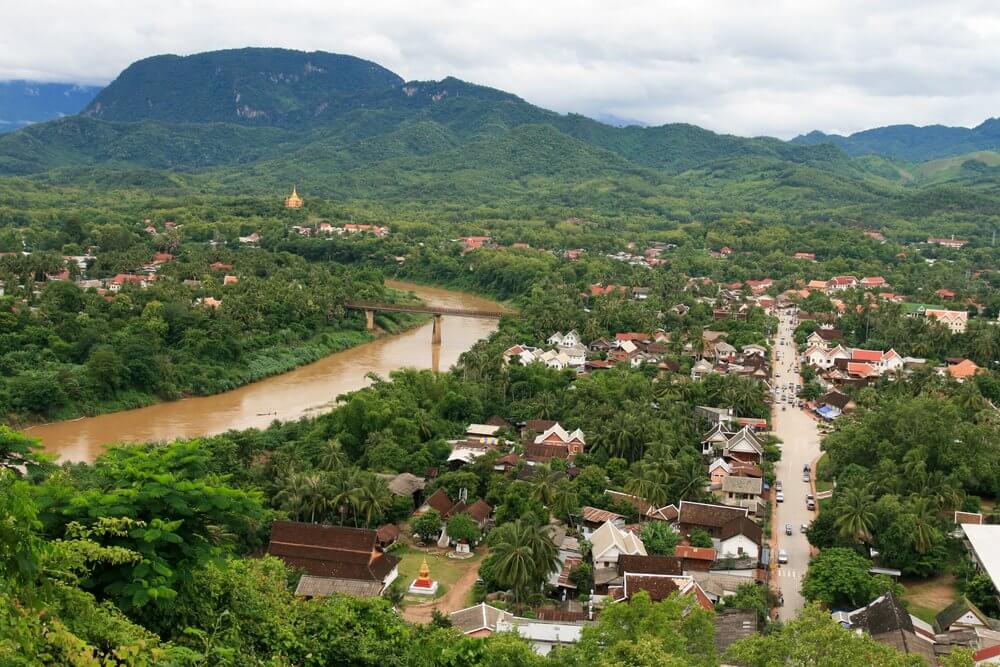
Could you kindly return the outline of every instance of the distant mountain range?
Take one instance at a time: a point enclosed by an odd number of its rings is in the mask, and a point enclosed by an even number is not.
[[[10,132],[30,124],[76,114],[88,105],[101,88],[97,86],[83,86],[65,83],[45,83],[18,80],[14,81],[0,81],[0,132]]]
[[[987,150],[992,151],[1000,150],[1000,118],[990,118],[975,128],[953,127],[935,125],[920,127],[912,125],[894,125],[866,130],[845,136],[814,131],[794,138],[791,142],[803,145],[814,145],[824,143],[833,144],[853,156],[859,156],[873,154],[913,162],[917,162]]]
[[[452,78],[435,81],[407,81],[375,63],[347,55],[249,47],[187,56],[158,56],[135,62],[87,103],[81,114],[40,123],[0,136],[0,175],[39,176],[65,183],[202,183],[201,187],[243,193],[286,188],[292,181],[313,194],[337,198],[374,198],[407,202],[434,201],[491,202],[536,200],[541,192],[558,204],[596,199],[612,211],[624,201],[645,201],[644,206],[690,215],[681,201],[692,191],[709,203],[725,196],[741,207],[753,202],[776,205],[792,200],[841,206],[869,203],[894,194],[897,188],[924,182],[970,184],[991,193],[1000,187],[994,155],[983,153],[918,170],[898,161],[904,147],[920,146],[922,127],[888,142],[892,127],[844,138],[813,133],[792,142],[718,134],[686,123],[643,127],[623,118],[556,113],[533,105],[513,94]],[[996,133],[996,120],[972,130],[947,129],[954,150],[966,152]],[[947,140],[940,139],[931,155],[948,154]],[[852,157],[882,150],[890,157]],[[867,148],[860,148],[860,135],[872,135]],[[184,179],[153,172],[162,170],[181,173]]]

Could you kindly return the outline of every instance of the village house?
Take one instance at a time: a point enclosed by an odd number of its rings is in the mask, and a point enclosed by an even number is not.
[[[949,362],[943,370],[943,372],[952,378],[960,382],[979,373],[982,369],[974,362],[968,359],[957,360],[953,363]]]
[[[610,522],[617,528],[624,530],[626,523],[626,517],[620,514],[606,510],[589,506],[585,506],[581,508],[581,518],[582,520],[581,531],[584,537],[588,539],[597,530],[606,523]]]
[[[561,347],[574,348],[581,345],[582,341],[579,334],[575,330],[571,330],[564,335],[560,332],[556,332],[549,337],[546,342],[550,345]]]
[[[680,544],[675,547],[674,555],[681,559],[684,573],[703,572],[709,572],[716,562],[718,554],[714,547],[695,547],[685,544]]]
[[[335,592],[360,597],[377,597],[397,578],[399,558],[382,552],[377,547],[377,533],[373,530],[289,521],[277,521],[272,524],[272,531],[267,553],[282,559],[291,570],[305,570],[298,582],[295,593],[307,597],[325,597]]]
[[[723,479],[720,489],[719,494],[723,504],[739,507],[747,507],[751,513],[756,514],[763,490],[763,478],[737,476],[730,474]]]
[[[343,227],[344,232],[351,234],[369,233],[377,237],[384,237],[389,235],[390,231],[389,227],[366,224],[345,223]]]
[[[937,663],[934,647],[934,634],[929,625],[910,615],[890,590],[864,607],[847,612],[835,612],[832,617],[846,629],[868,634],[874,640],[888,645],[903,653],[921,656],[932,664]]]
[[[452,626],[460,630],[464,635],[472,637],[487,637],[496,632],[501,621],[513,619],[513,614],[489,605],[484,602],[474,606],[452,612],[448,615]]]
[[[699,528],[710,535],[718,550],[723,534],[723,528],[732,521],[749,517],[749,511],[744,507],[731,507],[727,505],[719,505],[707,503],[697,503],[682,499],[677,517],[677,530],[685,537],[690,537],[692,529]],[[742,523],[738,525],[741,529],[745,526]]]
[[[865,289],[882,289],[888,287],[889,285],[885,278],[881,276],[869,276],[861,279],[860,286]]]
[[[595,578],[597,578],[596,571],[600,569],[613,569],[616,573],[620,556],[647,555],[645,547],[642,541],[635,533],[621,529],[611,521],[607,521],[594,531],[589,538],[592,546],[591,552]]]
[[[256,232],[254,232],[248,236],[240,236],[238,240],[242,244],[256,244],[261,240],[261,236]]]
[[[843,333],[838,329],[830,327],[820,327],[808,335],[806,339],[806,345],[810,347],[817,346],[828,348],[833,344],[844,339]]]
[[[806,286],[806,289],[811,290],[826,292],[829,284],[825,281],[819,280],[810,280]]]
[[[944,325],[954,334],[964,333],[967,328],[969,313],[964,311],[928,308],[923,310],[925,318],[936,321]]]
[[[949,248],[956,249],[960,249],[969,242],[968,241],[955,239],[953,235],[951,238],[945,238],[929,237],[927,241],[928,244],[938,245]]]
[[[655,520],[669,522],[675,521],[677,517],[677,509],[673,504],[658,508],[643,498],[633,495],[611,490],[605,490],[605,494],[609,496],[614,502],[627,504],[632,506],[639,514],[639,521],[650,520]]]
[[[848,289],[856,287],[860,284],[858,279],[854,276],[847,275],[845,276],[836,276],[829,281],[827,285],[828,292],[832,293],[844,291]]]
[[[816,261],[816,257],[815,253],[807,252],[797,252],[794,254],[794,258],[804,260],[815,262]]]
[[[586,444],[583,432],[579,428],[568,433],[558,422],[554,422],[533,438],[525,447],[525,458],[530,465],[545,463],[555,458],[571,461],[578,454],[583,453]]]
[[[864,232],[864,235],[869,238],[883,244],[886,242],[886,238],[881,232],[868,230]]]

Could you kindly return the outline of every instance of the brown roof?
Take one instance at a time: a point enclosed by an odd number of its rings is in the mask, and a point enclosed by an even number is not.
[[[478,523],[481,523],[488,519],[492,512],[492,507],[482,499],[480,499],[464,510]]]
[[[700,560],[714,562],[716,559],[716,550],[712,548],[695,547],[688,545],[677,545],[675,548],[675,555],[683,559]]]
[[[543,607],[534,610],[537,618],[541,620],[563,622],[575,622],[588,620],[588,613],[584,611],[574,611],[559,609],[551,607]]]
[[[573,568],[574,568],[581,564],[582,559],[578,558],[566,557],[562,564],[558,580],[558,586],[575,589],[576,585],[570,578],[570,574]]]
[[[494,426],[498,426],[502,428],[511,428],[511,423],[505,419],[497,415],[493,415],[487,420],[486,420],[485,424]]]
[[[613,521],[616,519],[625,519],[622,515],[617,513],[589,506],[582,507],[582,516],[584,521],[592,523],[603,523],[607,521]]]
[[[619,555],[618,565],[620,573],[645,574],[678,575],[683,574],[682,559],[674,556],[652,556],[630,555]]]
[[[725,540],[737,535],[741,534],[760,546],[763,534],[760,526],[753,521],[746,517],[742,516],[731,520],[722,527],[720,535],[720,540]]]
[[[383,544],[392,542],[396,540],[401,532],[395,524],[385,524],[376,530],[377,541]]]
[[[647,591],[652,601],[660,601],[666,598],[671,594],[679,590],[675,581],[671,578],[667,576],[658,576],[625,574],[625,578],[624,587],[627,591],[630,598],[637,593],[641,591]]]
[[[382,580],[396,565],[399,559],[394,556],[376,551],[376,530],[286,521],[277,521],[272,524],[272,534],[267,553],[281,558],[289,567],[303,569],[312,576],[364,580]]]
[[[447,495],[443,488],[438,488],[431,496],[426,499],[425,504],[439,512],[442,516],[448,513],[453,508],[454,504]]]
[[[557,422],[553,420],[529,420],[525,423],[524,428],[538,433],[542,433],[556,424]]]
[[[535,443],[531,442],[525,446],[525,455],[528,460],[535,460],[546,461],[553,458],[567,459],[569,456],[569,451],[567,446],[562,444],[557,444]]]
[[[756,612],[752,610],[737,609],[729,608],[717,613],[713,621],[715,628],[714,638],[717,651],[720,655],[733,643],[757,632],[757,617]]]
[[[838,391],[833,390],[817,399],[816,403],[821,405],[826,404],[836,407],[841,410],[845,408],[851,400],[849,396]]]
[[[679,523],[693,525],[721,528],[735,518],[744,517],[748,514],[745,509],[711,504],[695,503],[682,501],[679,513]]]

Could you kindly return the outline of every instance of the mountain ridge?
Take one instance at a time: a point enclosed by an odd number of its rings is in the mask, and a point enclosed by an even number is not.
[[[848,135],[828,134],[816,130],[793,138],[790,143],[802,145],[815,145],[826,143],[834,145],[855,157],[873,154],[914,162],[920,162],[981,151],[1000,149],[1000,117],[987,119],[973,128],[947,126],[939,124],[924,126],[901,124],[868,129]]]

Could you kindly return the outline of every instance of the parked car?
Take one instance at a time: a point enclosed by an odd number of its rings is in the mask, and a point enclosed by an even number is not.
[[[810,472],[810,465],[809,463],[805,463],[803,466],[803,472],[807,472],[806,473]]]
[[[803,482],[808,483],[809,483],[810,479],[809,473],[805,471],[802,478]]]
[[[780,503],[784,501],[784,497],[783,492],[779,491],[776,494],[776,501]]]
[[[807,500],[807,508],[810,512],[815,510],[815,502],[812,500]]]
[[[807,532],[809,526],[805,523],[802,523],[800,527],[800,531],[803,533]]]
[[[776,491],[782,491],[782,482],[779,480],[775,480],[775,487]]]
[[[785,527],[785,534],[788,535],[792,535],[793,533],[793,529],[791,524],[786,522]]]
[[[784,549],[780,549],[778,553],[778,564],[784,564],[788,563],[788,554]]]

